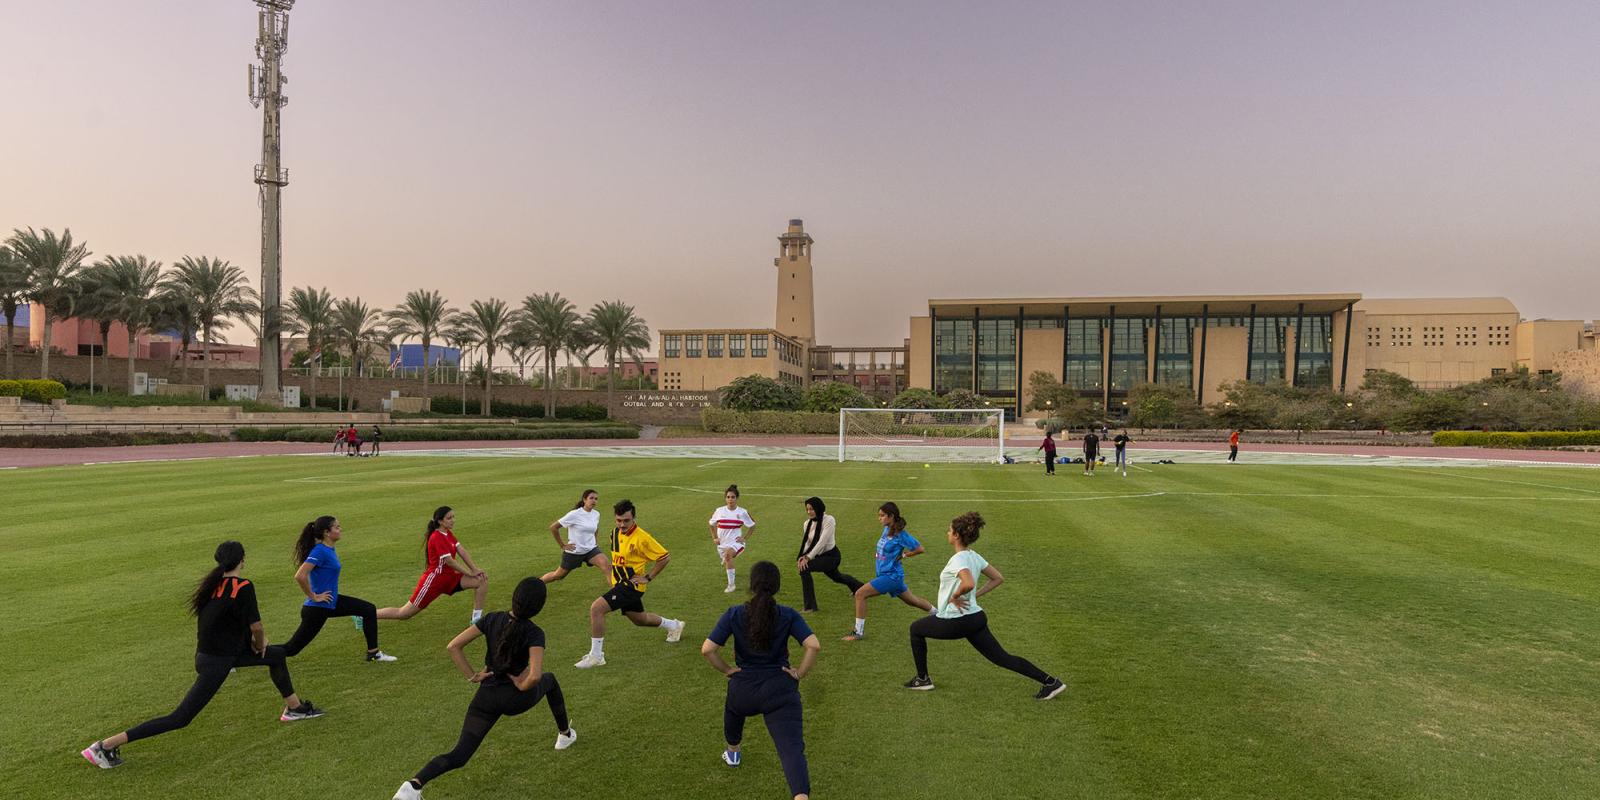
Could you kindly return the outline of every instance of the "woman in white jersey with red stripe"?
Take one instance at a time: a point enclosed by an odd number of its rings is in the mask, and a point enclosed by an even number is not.
[[[740,494],[737,485],[730,485],[725,491],[725,506],[717,508],[708,521],[708,528],[727,576],[726,594],[736,592],[734,560],[743,551],[756,523],[745,508],[738,506]]]

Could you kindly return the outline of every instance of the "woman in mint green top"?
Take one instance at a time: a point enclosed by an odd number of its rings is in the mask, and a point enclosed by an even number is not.
[[[1048,675],[1027,660],[1006,652],[990,631],[986,614],[977,602],[977,598],[988,593],[1005,581],[1003,575],[972,548],[985,522],[977,512],[968,512],[952,520],[946,537],[954,552],[941,572],[939,588],[933,613],[910,625],[911,646],[917,675],[905,684],[906,688],[926,691],[934,688],[927,667],[927,639],[953,640],[965,639],[992,663],[1031,678],[1042,685],[1035,698],[1042,700],[1052,699],[1064,691],[1065,686],[1059,679]],[[978,586],[976,578],[980,573],[986,577],[982,586]]]

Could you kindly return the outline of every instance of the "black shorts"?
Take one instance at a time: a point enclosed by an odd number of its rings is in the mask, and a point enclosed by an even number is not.
[[[623,585],[612,586],[603,596],[612,611],[633,612],[645,612],[642,600],[642,593]]]
[[[602,551],[597,548],[592,548],[584,553],[575,553],[567,551],[563,551],[560,568],[569,571],[579,569],[597,555],[602,555]]]

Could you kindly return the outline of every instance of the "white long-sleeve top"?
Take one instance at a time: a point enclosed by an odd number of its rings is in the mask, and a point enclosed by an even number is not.
[[[802,533],[803,537],[800,557],[810,559],[835,548],[836,522],[833,515],[824,513],[820,525],[811,525],[812,520],[808,519],[802,523]]]

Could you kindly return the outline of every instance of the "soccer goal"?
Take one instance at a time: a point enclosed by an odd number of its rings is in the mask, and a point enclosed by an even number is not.
[[[842,408],[839,413],[838,460],[895,461],[1004,461],[1004,412],[996,409],[942,409]]]

